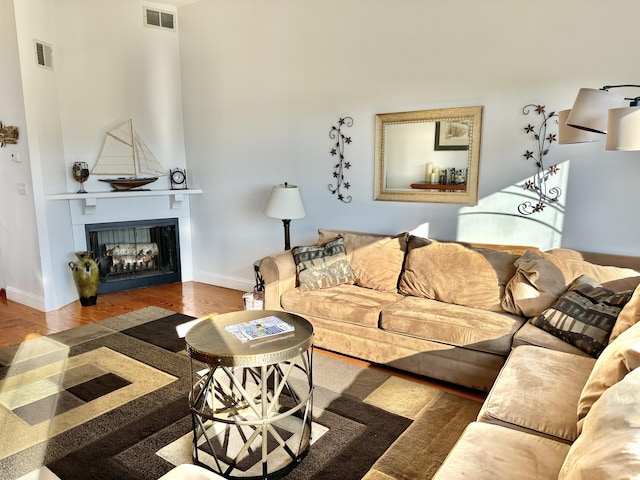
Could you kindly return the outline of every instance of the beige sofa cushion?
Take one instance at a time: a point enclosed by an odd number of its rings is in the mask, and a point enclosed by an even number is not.
[[[548,480],[556,478],[569,449],[569,445],[546,438],[499,426],[474,421],[466,429],[432,480],[494,480],[507,479],[530,480]]]
[[[358,278],[356,284],[363,287],[388,292],[397,293],[397,288],[404,261],[407,243],[407,234],[403,233],[395,237],[384,237],[355,249],[350,252],[350,265],[355,271]]]
[[[284,310],[299,314],[331,319],[335,321],[360,325],[377,329],[379,325],[380,312],[383,308],[402,298],[400,294],[362,288],[355,285],[340,285],[332,288],[310,291],[303,291],[295,289],[284,292],[281,298],[281,305]]]
[[[482,248],[476,248],[454,242],[442,242],[410,235],[405,268],[399,283],[399,292],[405,295],[420,297],[492,311],[502,311],[500,304],[506,283],[515,273],[514,261],[519,257],[509,252]]]
[[[588,356],[588,354],[574,346],[565,342],[562,340],[527,322],[518,330],[514,336],[512,344],[512,349],[524,345],[537,346],[582,356]]]
[[[541,313],[552,305],[568,287],[571,282],[581,275],[586,275],[594,279],[613,291],[633,289],[640,283],[640,273],[632,269],[609,266],[602,266],[579,260],[574,260],[565,251],[558,255],[548,253],[528,251],[515,261],[516,271],[512,279],[508,282],[502,302],[502,306],[506,311],[527,317],[533,317]]]
[[[511,338],[526,320],[521,317],[506,313],[483,310],[417,297],[407,296],[385,308],[381,313],[380,328],[389,332],[426,340],[463,347],[473,350],[507,356],[511,349]]]
[[[344,238],[346,253],[347,251],[348,260],[351,261],[352,253],[361,247],[367,245],[383,238],[389,238],[391,235],[382,234],[361,232],[346,230],[333,230],[320,228],[318,231],[318,244],[321,245],[334,239],[339,235]]]
[[[640,286],[636,287],[632,296],[628,303],[624,307],[620,313],[609,338],[609,343],[613,342],[618,336],[633,325],[640,321]]]
[[[585,419],[582,432],[570,449],[558,476],[558,480],[619,480],[640,478],[640,415],[640,400],[638,396],[640,389],[640,369],[636,369],[625,376],[623,380],[611,387],[598,399]]]
[[[605,349],[598,359],[581,393],[577,407],[578,433],[581,429],[583,421],[594,404],[606,390],[620,381],[630,372],[640,366],[640,322],[623,332],[623,333]]]
[[[578,400],[595,362],[593,358],[574,355],[532,346],[521,346],[513,350],[486,399],[478,416],[478,420],[503,426],[543,436],[567,443],[573,442],[577,436],[576,415]]]

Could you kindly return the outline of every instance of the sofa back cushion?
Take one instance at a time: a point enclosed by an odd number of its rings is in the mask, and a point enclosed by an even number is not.
[[[407,244],[407,234],[403,233],[395,237],[385,237],[358,248],[350,254],[350,264],[356,273],[358,278],[356,284],[359,286],[380,291],[397,293],[399,279],[403,266]]]
[[[605,391],[623,379],[627,374],[640,366],[640,322],[628,329],[606,347],[596,362],[582,391],[578,402],[577,415],[577,424],[578,434],[582,429],[582,423],[592,407]]]
[[[609,339],[609,343],[613,342],[617,337],[640,320],[640,285],[635,288],[635,290],[631,298],[621,311],[613,328]]]
[[[640,401],[637,396],[640,389],[640,369],[637,369],[625,376],[623,380],[608,389],[594,405],[584,422],[582,432],[569,450],[558,476],[558,480],[615,480],[640,478],[640,420]]]
[[[390,236],[386,234],[370,233],[336,229],[334,230],[326,229],[318,229],[318,245],[322,245],[337,238],[339,236],[343,237],[346,253],[349,261],[351,261],[353,253],[360,248],[383,238],[390,238]]]
[[[408,234],[402,233],[392,237],[388,235],[340,230],[334,230],[318,229],[318,235],[319,243],[322,244],[332,240],[339,236],[343,237],[348,261],[358,277],[356,284],[362,287],[380,291],[397,293],[397,288],[405,257]]]
[[[410,235],[408,243],[404,270],[399,283],[399,293],[492,311],[502,311],[501,301],[506,283],[515,273],[514,261],[518,258],[518,254],[486,248],[478,248],[456,242],[442,242]]]
[[[603,266],[576,259],[565,251],[555,253],[548,253],[528,251],[515,261],[516,271],[512,279],[508,282],[502,302],[502,307],[508,312],[529,317],[535,317],[551,306],[566,290],[573,280],[582,275],[586,275],[594,279],[613,291],[618,291],[632,289],[640,283],[640,273],[632,269],[609,266]]]

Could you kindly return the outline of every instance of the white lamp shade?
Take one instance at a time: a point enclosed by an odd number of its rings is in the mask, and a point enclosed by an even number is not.
[[[614,108],[618,108],[626,106],[625,98],[604,90],[581,88],[571,110],[566,123],[572,127],[598,133],[607,133],[608,110]]]
[[[265,215],[273,218],[282,219],[297,219],[305,217],[306,213],[301,198],[299,189],[297,186],[286,183],[274,186],[272,190],[264,211]]]
[[[569,115],[572,110],[563,110],[558,112],[558,122],[559,126],[558,133],[558,144],[568,144],[592,142],[597,142],[603,137],[599,134],[585,130],[572,127],[566,124]]]
[[[640,150],[640,107],[628,107],[626,108],[617,108],[609,110],[608,115],[609,131],[607,132],[606,145],[607,150],[629,151]]]

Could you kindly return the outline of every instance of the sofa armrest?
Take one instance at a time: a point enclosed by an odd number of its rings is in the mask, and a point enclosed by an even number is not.
[[[296,288],[296,266],[291,251],[287,250],[266,257],[261,260],[259,266],[260,272],[264,281],[265,289],[265,309],[281,309],[281,304],[280,300],[283,293]]]

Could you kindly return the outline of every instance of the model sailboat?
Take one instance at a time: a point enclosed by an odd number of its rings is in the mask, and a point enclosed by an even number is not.
[[[166,172],[142,139],[133,128],[132,120],[129,120],[116,128],[107,132],[100,155],[91,173],[95,175],[105,175],[120,176],[117,178],[99,179],[103,181],[109,183],[114,190],[128,190],[141,187],[157,180],[159,176],[165,176]]]

